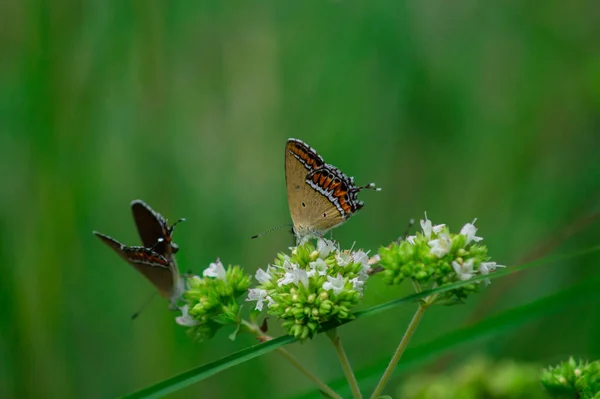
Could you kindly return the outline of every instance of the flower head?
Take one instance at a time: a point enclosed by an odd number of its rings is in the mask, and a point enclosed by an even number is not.
[[[292,335],[300,339],[312,337],[323,323],[332,320],[344,321],[354,317],[350,310],[360,300],[368,277],[367,272],[370,267],[368,255],[363,251],[342,251],[329,240],[319,239],[315,245],[309,240],[295,247],[287,254],[278,254],[273,266],[269,266],[264,273],[259,270],[256,274],[258,286],[249,292],[248,299],[257,301],[256,309],[265,311],[283,321],[282,325]],[[264,303],[269,304],[265,308]]]
[[[476,236],[477,229],[474,225],[476,219],[464,225],[459,233],[452,233],[446,224],[435,225],[425,216],[425,220],[421,220],[421,226],[422,230],[400,242],[395,242],[379,251],[380,258],[379,265],[384,268],[383,274],[386,282],[390,284],[399,284],[406,279],[410,279],[424,289],[437,287],[453,283],[470,280],[477,275],[487,275],[495,271],[499,267],[504,267],[489,260],[486,246],[478,244],[483,238]],[[469,293],[478,290],[479,284],[471,283],[438,295],[439,300],[463,300]],[[490,281],[485,279],[487,285]]]
[[[542,371],[541,381],[543,385],[549,392],[561,397],[575,397],[585,399],[593,399],[600,398],[600,360],[592,361],[577,361],[571,357],[569,360],[565,361],[554,367],[550,367]]]
[[[204,270],[203,277],[195,276],[188,277],[186,281],[187,288],[182,295],[183,306],[180,308],[182,315],[175,318],[177,323],[188,328],[188,334],[196,340],[201,341],[209,339],[224,325],[237,323],[240,307],[236,300],[247,291],[251,281],[249,276],[238,266],[229,266],[225,268],[219,260]]]

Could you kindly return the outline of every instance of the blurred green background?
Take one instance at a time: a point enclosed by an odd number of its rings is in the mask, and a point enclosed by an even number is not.
[[[265,265],[293,242],[283,229],[252,241],[249,236],[290,221],[285,191],[283,162],[285,141],[289,136],[305,140],[325,158],[361,183],[376,182],[384,191],[360,193],[366,207],[333,235],[344,244],[374,250],[401,234],[409,218],[429,217],[456,230],[474,217],[495,261],[509,265],[553,251],[559,253],[598,244],[598,224],[578,223],[600,209],[600,40],[599,7],[596,2],[358,1],[247,2],[213,1],[3,1],[0,5],[0,170],[3,178],[0,193],[0,397],[107,398],[125,394],[255,343],[249,336],[230,343],[225,330],[205,345],[192,343],[159,298],[134,322],[129,319],[154,289],[90,233],[94,228],[131,245],[139,243],[128,203],[139,197],[172,220],[188,218],[175,232],[180,269],[198,272],[218,257],[252,271]],[[449,353],[445,368],[474,353],[551,365],[571,355],[600,358],[600,320],[597,303],[571,308],[492,339],[475,342]],[[500,310],[528,302],[600,274],[598,254],[541,267],[499,279],[465,306],[435,309],[427,314],[411,345],[419,345]],[[310,383],[274,353],[222,372],[171,397],[291,397],[315,390]],[[415,308],[409,305],[341,328],[348,354],[357,371],[387,362]],[[312,342],[288,348],[327,382],[343,376],[331,347],[323,336]],[[366,291],[364,308],[411,292],[387,288],[375,277]],[[391,394],[410,373],[404,373],[390,383]],[[441,367],[436,358],[413,371]]]

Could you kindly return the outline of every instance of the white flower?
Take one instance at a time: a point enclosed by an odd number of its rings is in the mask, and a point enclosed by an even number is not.
[[[431,221],[427,219],[427,215],[425,212],[425,220],[420,220],[420,224],[423,231],[424,236],[429,240],[431,237],[432,232],[436,234],[439,234],[445,226],[445,224],[435,225],[433,225]],[[414,238],[413,241],[409,241],[413,246],[414,244]],[[407,239],[408,241],[408,236]]]
[[[297,268],[297,265],[290,260],[289,258],[285,258],[283,263],[283,267],[286,272],[289,272]]]
[[[317,250],[319,253],[319,257],[323,259],[327,257],[328,257],[331,252],[335,252],[337,249],[334,242],[326,239],[324,238],[320,238],[317,243]]]
[[[506,267],[503,265],[499,265],[495,263],[497,262],[482,262],[480,266],[479,267],[479,272],[483,275],[487,275],[491,272],[493,272],[499,267]],[[486,286],[490,284],[491,283],[489,279],[485,279],[484,281]]]
[[[272,277],[268,272],[266,272],[260,268],[259,268],[256,273],[255,276],[256,280],[261,284],[262,284],[266,283],[270,281]]]
[[[319,258],[315,261],[308,264],[311,269],[312,270],[308,272],[313,274],[310,275],[312,276],[316,273],[321,276],[326,275],[329,266],[327,264],[323,259]]]
[[[432,231],[432,223],[431,221],[427,219],[427,216],[425,212],[425,220],[420,219],[420,224],[423,231],[424,236],[428,239],[430,239]]]
[[[357,277],[350,280],[353,286],[353,289],[360,293],[362,295],[363,290],[364,282],[360,277]]]
[[[455,261],[451,262],[454,270],[458,276],[460,280],[465,281],[470,279],[473,277],[474,273],[473,267],[474,261],[473,259],[469,259],[469,260],[463,263],[462,265]]]
[[[415,243],[416,235],[411,235],[413,236],[408,236],[406,237],[406,241],[408,241],[411,245],[415,245]]]
[[[180,308],[182,315],[177,317],[176,316],[176,320],[177,324],[188,327],[191,327],[200,324],[199,321],[195,320],[192,316],[189,315],[188,310],[188,306],[187,304]]]
[[[475,236],[477,229],[474,225],[477,219],[475,218],[472,223],[469,223],[465,224],[461,230],[460,234],[465,236],[466,238],[466,244],[468,244],[472,241],[477,242],[481,241],[484,238]]]
[[[223,265],[219,259],[217,259],[216,263],[211,263],[208,268],[203,271],[203,276],[206,277],[213,277],[218,279],[225,280],[226,278],[226,271]]]
[[[355,263],[359,263],[363,265],[363,269],[365,266],[369,266],[369,256],[364,252],[360,250],[356,251],[353,255],[353,262]]]
[[[339,294],[343,290],[345,282],[343,276],[339,273],[337,277],[327,276],[327,281],[323,283],[322,288],[327,291],[332,290],[335,294]]]
[[[440,258],[441,258],[449,252],[451,245],[451,241],[448,235],[442,233],[437,239],[427,242],[430,247],[430,253]]]
[[[335,259],[338,265],[338,266],[343,267],[347,266],[347,265],[353,261],[353,260],[350,254],[346,252],[341,252],[335,256]]]
[[[354,263],[360,263],[362,266],[360,273],[363,274],[367,275],[368,272],[371,268],[370,263],[371,265],[371,260],[368,255],[369,254],[359,250],[353,254],[353,257]]]
[[[257,301],[255,309],[262,311],[264,302],[267,301],[269,307],[274,302],[270,296],[268,295],[266,290],[258,289],[250,289],[246,301]]]
[[[309,277],[306,271],[297,268],[285,273],[283,277],[278,281],[278,286],[286,285],[292,283],[299,287],[299,283],[301,283],[307,287],[309,286],[308,277]]]

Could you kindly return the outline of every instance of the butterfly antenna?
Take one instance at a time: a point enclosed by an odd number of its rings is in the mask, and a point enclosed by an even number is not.
[[[364,186],[356,187],[351,189],[352,192],[358,192],[364,189],[372,189],[376,191],[380,191],[383,190],[379,187],[376,187],[375,183],[370,183]]]
[[[156,292],[154,292],[142,305],[131,317],[131,320],[135,320],[146,308],[155,296],[156,294]]]
[[[187,221],[186,220],[185,218],[181,218],[174,223],[168,228],[169,233],[172,233],[174,229],[175,226],[181,222]]]
[[[292,225],[290,224],[285,224],[273,228],[263,232],[255,235],[251,237],[251,239],[255,239],[260,237],[264,235],[279,229],[283,227],[287,227]]]

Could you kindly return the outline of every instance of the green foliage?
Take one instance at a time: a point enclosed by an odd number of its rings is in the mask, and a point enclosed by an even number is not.
[[[539,382],[539,367],[535,365],[523,364],[507,360],[495,362],[483,357],[476,357],[459,365],[456,369],[439,374],[432,375],[422,374],[411,375],[398,389],[398,397],[405,399],[477,399],[481,398],[492,399],[547,399],[549,395],[541,389]]]

